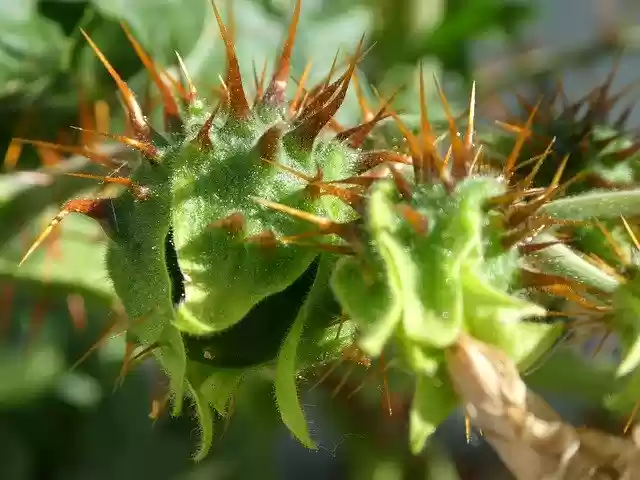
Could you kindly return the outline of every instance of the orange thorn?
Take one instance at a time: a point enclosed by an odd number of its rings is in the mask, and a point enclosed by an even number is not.
[[[331,99],[342,84],[344,77],[344,75],[330,85],[327,86],[320,89],[316,87],[317,92],[313,93],[306,92],[305,96],[302,100],[300,107],[302,110],[299,115],[299,119],[303,120],[314,115]]]
[[[275,163],[278,156],[278,151],[282,134],[282,129],[278,124],[268,129],[258,140],[256,146],[260,160],[270,163]]]
[[[274,105],[282,105],[285,101],[285,92],[289,74],[292,50],[295,42],[295,38],[301,10],[301,0],[296,0],[293,16],[288,31],[288,35],[284,45],[282,53],[275,72],[263,98],[263,103]]]
[[[605,226],[600,220],[595,220],[595,224],[604,236],[607,242],[611,246],[616,257],[625,265],[630,263],[630,260],[619,243],[614,238],[611,232]]]
[[[232,116],[237,119],[248,117],[250,110],[243,87],[239,65],[232,39],[223,22],[216,6],[214,0],[210,0],[219,27],[220,33],[226,49],[228,66],[227,71],[227,76],[225,82],[228,94],[228,100]]]
[[[335,224],[331,220],[282,204],[270,201],[256,197],[252,197],[252,200],[261,205],[287,214],[291,216],[317,225],[321,228],[326,229],[333,227]]]
[[[4,163],[4,167],[8,170],[14,169],[22,152],[22,143],[16,139],[12,139],[9,145],[5,154]]]
[[[465,146],[467,149],[471,149],[473,145],[473,137],[475,130],[475,115],[476,93],[476,84],[473,80],[469,105],[469,109],[468,122],[467,132],[465,138]]]
[[[337,57],[337,53],[326,81],[313,88],[311,92],[307,92],[306,96],[303,100],[303,103],[308,100],[303,110],[300,115],[300,119],[305,119],[317,113],[334,95],[339,88],[343,86],[344,80],[349,76],[353,76],[348,71],[341,77],[329,86],[329,79],[331,78]],[[357,65],[366,54],[368,50],[356,55],[354,59],[348,64],[349,68],[354,63]],[[357,53],[364,43],[364,34],[358,45]]]
[[[627,233],[631,239],[636,249],[640,250],[640,244],[637,237],[636,236],[631,227],[627,221],[624,216],[620,217],[623,223],[625,229]]]
[[[125,347],[125,351],[121,368],[114,384],[114,392],[124,384],[124,379],[130,368],[132,358],[136,348],[136,343],[127,340]]]
[[[265,58],[260,76],[258,76],[256,68],[255,61],[252,62],[255,90],[256,88],[255,98],[254,96],[253,104],[257,104],[260,100],[264,93],[264,84],[266,76],[267,62]]]
[[[626,434],[631,427],[640,406],[640,401],[636,402],[633,408],[629,418],[623,430],[623,433]]]
[[[220,438],[222,439],[228,430],[230,423],[232,417],[235,412],[236,404],[236,399],[235,395],[232,395],[229,404],[228,411],[226,412],[225,419],[223,427]]]
[[[383,393],[385,398],[387,410],[390,417],[393,413],[392,411],[391,398],[389,386],[388,382],[387,371],[388,366],[387,365],[383,354],[380,354],[380,368],[382,373],[383,383]]]
[[[288,166],[266,158],[261,158],[261,161],[274,166],[283,170],[293,175],[301,180],[311,183],[315,181],[315,178],[308,175],[293,168]]]
[[[388,167],[392,175],[395,184],[398,190],[402,196],[405,200],[410,201],[412,197],[412,188],[410,183],[392,164],[388,164]]]
[[[151,192],[148,187],[142,186],[135,183],[129,178],[112,176],[103,176],[80,173],[65,173],[65,175],[80,178],[96,180],[106,183],[117,184],[127,187],[132,191],[138,200],[145,200],[149,198]]]
[[[349,140],[349,145],[353,148],[359,148],[364,142],[366,138],[376,125],[382,120],[390,116],[390,115],[387,111],[387,106],[391,104],[397,92],[395,92],[389,99],[385,101],[375,116],[366,122],[350,129],[344,131],[336,135],[336,139],[340,141]]]
[[[84,298],[81,294],[71,294],[67,296],[67,307],[73,324],[76,329],[84,329],[87,324],[87,316]]]
[[[222,228],[226,230],[230,233],[235,234],[240,233],[244,229],[245,219],[242,213],[238,212],[235,212],[221,219],[215,221],[209,224],[209,228]]]
[[[506,179],[509,180],[514,170],[518,157],[527,138],[529,137],[534,118],[542,102],[542,98],[532,109],[525,125],[517,137],[516,142],[507,160],[503,170],[503,173]]]
[[[325,372],[316,383],[312,385],[309,389],[309,393],[311,391],[317,387],[321,384],[344,362],[344,358],[341,358],[341,359],[333,363]]]
[[[192,103],[196,99],[197,95],[197,90],[189,74],[185,64],[180,54],[176,51],[175,53],[177,58],[180,70],[183,77],[187,84],[188,94],[187,99],[188,103]]]
[[[22,266],[29,257],[42,243],[52,232],[59,223],[70,213],[80,213],[92,217],[101,218],[105,216],[104,207],[104,203],[102,200],[90,199],[78,199],[67,202],[63,208],[43,231],[32,245],[19,263],[18,267]]]
[[[149,418],[155,422],[166,412],[167,407],[169,400],[171,397],[171,392],[167,392],[159,399],[153,399],[152,401],[151,410],[149,414]]]
[[[135,133],[139,140],[150,140],[150,128],[140,106],[136,100],[134,93],[122,79],[106,58],[101,51],[83,29],[79,29],[99,59],[105,67],[115,82],[123,98],[127,111],[127,113],[134,129]]]
[[[161,77],[155,64],[140,44],[134,37],[124,22],[121,22],[121,26],[139,58],[148,72],[159,91],[161,96],[164,108],[165,120],[166,125],[171,121],[167,117],[179,118],[179,111],[178,106],[171,92]]]
[[[332,77],[335,72],[335,70],[340,49],[338,47],[338,49],[335,54],[333,60],[326,78],[324,82],[317,87],[321,89],[322,91],[328,87]]]
[[[70,146],[47,142],[20,138],[15,138],[11,141],[14,141],[20,144],[26,144],[63,153],[82,156],[98,164],[111,169],[117,169],[121,167],[119,163],[114,161],[107,156],[99,153],[94,152],[87,148],[82,146]]]
[[[210,139],[209,134],[214,121],[219,111],[221,106],[221,101],[211,113],[205,122],[200,129],[196,136],[196,140],[201,148],[210,148],[213,146]]]
[[[342,389],[350,377],[353,373],[355,369],[356,364],[351,364],[348,369],[334,389],[331,394],[332,397],[336,397],[338,394]]]
[[[292,114],[296,113],[298,109],[301,105],[301,98],[304,91],[304,86],[309,75],[312,63],[310,60],[306,65],[297,87],[294,97],[290,104],[290,111]]]
[[[291,135],[300,142],[299,147],[306,151],[310,151],[316,137],[337,111],[344,101],[350,82],[358,61],[359,61],[365,37],[362,36],[353,59],[346,73],[341,77],[337,93],[333,99],[319,110],[307,116],[300,125],[291,132],[287,136]]]
[[[539,157],[539,158],[531,171],[520,184],[519,187],[523,191],[529,188],[532,184],[544,161],[548,158],[552,151],[553,144],[554,144],[556,139],[554,137],[549,144],[543,153]]]
[[[95,351],[99,348],[108,340],[116,337],[126,332],[128,328],[121,330],[116,330],[127,320],[119,315],[103,329],[96,342],[71,366],[69,370],[73,371],[80,365]],[[128,327],[131,328],[148,319],[148,315],[143,315],[132,322]]]
[[[372,120],[374,116],[370,109],[365,97],[364,92],[361,85],[356,71],[353,77],[353,82],[361,113],[364,123]]]
[[[418,161],[419,162],[422,156],[421,153],[417,138],[414,135],[400,118],[396,112],[390,109],[390,114],[394,119],[405,140],[407,141],[411,155],[413,158],[413,162],[414,166]]]
[[[267,248],[274,248],[278,246],[278,241],[274,233],[270,229],[262,232],[245,238],[245,241],[248,243],[256,244],[262,247]]]
[[[157,161],[159,157],[158,149],[152,144],[146,140],[141,140],[122,135],[111,134],[104,132],[86,130],[79,127],[71,126],[70,128],[84,132],[90,133],[102,137],[112,139],[137,150],[150,160]]]
[[[363,173],[379,166],[385,163],[397,163],[407,165],[412,165],[412,160],[406,155],[397,153],[390,151],[386,151],[375,151],[363,152],[358,155],[358,163],[357,172],[358,174]]]
[[[320,181],[309,184],[307,188],[310,190],[312,198],[316,198],[323,195],[331,195],[341,200],[346,204],[354,208],[361,204],[363,200],[362,194],[350,188],[346,188],[336,187],[330,183],[318,182]]]
[[[428,229],[428,222],[427,218],[416,210],[412,208],[408,205],[403,203],[404,204],[398,204],[397,208],[403,217],[408,221],[410,225],[417,234],[422,235],[426,234]]]
[[[449,127],[449,132],[453,162],[451,168],[452,176],[456,179],[462,179],[467,177],[469,172],[468,154],[469,150],[464,145],[458,134],[457,126],[455,117],[443,91],[437,79],[434,74],[434,79],[437,92],[443,106],[447,119]],[[475,100],[475,90],[473,92],[472,102]]]

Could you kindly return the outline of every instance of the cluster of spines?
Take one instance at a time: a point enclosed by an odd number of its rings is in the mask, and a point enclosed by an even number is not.
[[[323,181],[321,169],[313,177],[285,166],[279,166],[306,182],[311,195],[327,194],[336,196],[360,211],[368,189],[381,176],[365,173],[377,167],[385,166],[404,200],[411,200],[414,185],[436,181],[451,189],[460,181],[491,167],[482,163],[482,154],[474,143],[474,115],[475,99],[472,92],[467,129],[462,139],[458,134],[458,127],[442,90],[438,89],[449,123],[450,148],[445,158],[438,152],[436,135],[429,121],[422,74],[420,80],[420,136],[411,132],[396,113],[388,107],[389,99],[375,115],[364,108],[366,122],[347,131],[331,121],[343,101],[361,52],[362,41],[345,74],[331,84],[329,79],[310,91],[305,90],[306,69],[294,98],[288,105],[288,112],[298,125],[288,133],[298,146],[310,152],[315,138],[328,124],[339,131],[335,139],[358,149],[378,122],[388,116],[393,116],[406,141],[409,151],[405,153],[386,151],[363,152],[359,154],[360,166],[357,176],[329,182]],[[551,224],[559,224],[558,220],[536,213],[541,207],[582,177],[578,175],[562,185],[560,181],[569,156],[565,155],[548,187],[534,188],[534,178],[551,151],[551,145],[538,157],[535,166],[525,178],[513,179],[525,141],[532,135],[532,123],[538,108],[532,107],[525,127],[510,127],[518,132],[518,137],[500,172],[492,172],[510,185],[507,194],[490,202],[502,210],[505,227],[508,233],[503,240],[506,248],[518,245],[525,254],[549,246],[545,244],[526,245],[525,239]],[[160,151],[167,143],[149,124],[133,93],[89,37],[85,34],[87,40],[116,82],[124,102],[133,136],[109,135],[102,132],[94,132],[135,149],[152,163],[160,160]],[[185,68],[186,88],[157,67],[125,27],[126,33],[161,94],[166,132],[182,132],[181,109],[189,106],[198,96]],[[345,240],[345,245],[315,245],[335,252],[357,254],[361,246],[357,222],[343,224],[283,205],[257,198],[256,202],[315,224],[317,228],[309,233],[287,238],[259,237],[261,241],[289,243],[301,243],[318,235],[337,235]],[[246,119],[252,109],[245,93],[234,48],[229,34],[214,4],[214,10],[227,51],[228,64],[221,105],[231,118],[237,120]],[[264,72],[257,82],[255,105],[272,107],[286,104],[284,94],[289,74],[289,65],[301,4],[298,0],[283,51],[274,74],[268,86],[263,88]],[[23,261],[67,214],[77,212],[105,221],[110,215],[103,200],[82,200],[69,201],[27,253]],[[529,271],[524,277],[525,283],[542,289],[569,285],[570,289],[556,288],[555,293],[569,296],[574,284],[568,280]],[[31,141],[35,145],[83,155],[115,172],[122,166],[82,146],[74,147]],[[82,174],[74,175],[126,186],[141,201],[148,193],[145,186],[134,184],[130,178],[111,175],[101,177]],[[428,227],[426,219],[407,204],[401,204],[398,209],[417,233],[424,233]],[[223,108],[215,108],[194,139],[203,147],[212,147],[209,133],[216,115]],[[261,161],[278,165],[269,154],[276,132],[268,131],[259,142]],[[233,214],[211,225],[238,232],[242,227],[242,218]],[[413,167],[413,181],[399,169],[400,165]],[[134,352],[129,346],[125,365],[129,365]],[[175,99],[176,91],[182,104]]]
[[[292,101],[288,102],[287,110],[295,127],[281,140],[289,141],[298,148],[308,152],[313,148],[314,140],[327,125],[338,132],[335,139],[357,150],[377,124],[389,115],[386,108],[391,98],[374,114],[368,115],[364,123],[346,130],[334,123],[333,117],[343,102],[358,62],[362,54],[363,36],[345,74],[330,84],[337,56],[325,81],[307,91],[304,84],[309,68],[305,70]],[[225,110],[230,121],[246,119],[252,110],[286,105],[285,92],[289,75],[291,55],[300,13],[301,1],[297,0],[294,12],[282,53],[270,82],[264,87],[264,69],[260,78],[256,75],[256,96],[253,106],[249,104],[241,78],[239,64],[231,38],[214,3],[212,5],[227,54],[227,75],[221,87],[221,101],[208,116],[193,140],[202,148],[212,148],[209,132],[218,113]],[[75,127],[86,135],[94,135],[118,142],[139,152],[152,164],[161,160],[161,149],[167,146],[167,140],[150,125],[134,93],[87,34],[83,31],[84,36],[115,82],[121,96],[133,135],[118,135]],[[170,134],[183,134],[182,111],[197,100],[197,91],[179,56],[178,61],[187,84],[186,88],[157,66],[133,36],[124,23],[123,29],[160,93],[163,109],[165,131]],[[26,143],[60,152],[81,155],[111,171],[108,175],[102,176],[77,173],[70,175],[125,186],[138,198],[143,201],[148,193],[145,186],[135,184],[130,178],[114,175],[123,165],[84,145],[75,146],[15,138],[16,142]],[[359,195],[355,192],[323,180],[321,167],[313,177],[278,164],[273,156],[275,142],[279,141],[281,133],[277,126],[268,130],[257,143],[258,154],[263,162],[278,166],[308,183],[307,189],[312,197],[324,194],[337,196],[353,205]],[[81,213],[102,221],[109,221],[105,215],[105,200],[87,200],[70,200],[26,253],[21,262],[25,261],[67,214]],[[367,171],[385,163],[409,163],[406,155],[384,151],[359,153],[359,173]],[[211,225],[237,230],[240,226],[240,218],[235,213],[230,218],[220,219]],[[266,232],[256,240],[271,236]]]
[[[626,96],[639,86],[635,82],[614,93],[611,91],[622,57],[620,53],[616,58],[613,67],[603,82],[578,99],[570,102],[562,81],[558,80],[551,92],[544,95],[535,104],[516,92],[515,97],[521,112],[509,116],[506,122],[497,122],[505,131],[520,134],[524,128],[529,132],[529,140],[524,152],[524,158],[536,157],[546,150],[552,140],[553,145],[548,155],[557,161],[565,157],[570,157],[566,173],[573,174],[584,172],[579,184],[587,188],[624,188],[624,184],[611,181],[589,167],[597,161],[614,165],[622,163],[634,157],[640,150],[640,142],[636,141],[627,129],[627,124],[635,103],[624,106],[618,115],[612,118],[612,112]],[[539,176],[538,182],[542,185],[549,181],[550,170],[546,168]],[[618,142],[625,139],[631,141],[629,145],[619,148],[610,148]],[[523,115],[534,120],[524,125]],[[528,164],[521,164],[521,171],[529,171]],[[598,135],[598,129],[607,129]]]
[[[334,122],[333,116],[343,102],[361,52],[362,40],[356,54],[348,67],[347,72],[336,81],[330,83],[333,68],[326,80],[308,92],[304,87],[305,72],[301,80],[295,96],[288,106],[288,112],[297,126],[288,133],[298,146],[310,152],[315,138],[327,124],[338,132],[335,139],[357,150],[377,123],[388,115],[385,103],[378,112],[367,117],[364,123],[346,130]],[[82,133],[114,140],[139,152],[151,163],[160,162],[160,151],[166,144],[162,136],[150,126],[132,91],[111,65],[88,35],[83,33],[90,45],[114,79],[123,101],[132,135],[114,135],[81,127]],[[224,105],[230,119],[245,119],[250,109],[241,81],[237,59],[227,31],[214,4],[214,11],[228,55],[227,77],[222,86],[223,100],[207,119],[194,139],[202,147],[211,147],[208,131],[212,127],[215,116]],[[180,108],[187,108],[196,98],[196,90],[183,67],[183,72],[188,84],[186,89],[158,68],[135,40],[127,28],[123,25],[127,35],[161,93],[166,131],[176,133],[181,131]],[[65,145],[20,139],[15,140],[61,153],[81,155],[111,171],[108,175],[71,174],[78,177],[98,180],[106,184],[115,184],[128,188],[138,200],[144,201],[150,193],[146,186],[136,184],[131,178],[115,175],[124,166],[84,145]],[[271,136],[273,132],[269,130],[258,143],[262,161],[276,165],[308,183],[307,188],[311,196],[326,194],[337,196],[354,207],[363,199],[363,183],[352,190],[323,181],[321,169],[312,177],[278,164],[269,157]],[[264,73],[257,83],[256,102],[261,106],[271,107],[284,104],[284,91],[289,73],[289,62],[301,5],[298,0],[285,46],[272,80],[267,87],[263,88]],[[22,258],[21,265],[69,213],[80,213],[101,221],[108,232],[110,216],[109,199],[79,199],[68,201]],[[405,155],[382,151],[361,153],[359,174],[388,162],[409,163]],[[129,343],[122,373],[132,365],[132,358],[141,359],[159,345],[153,345],[134,353],[134,344]],[[234,231],[242,229],[242,218],[235,214],[210,225]],[[88,354],[114,333],[112,324]],[[265,235],[258,235],[256,240],[269,243],[276,240]],[[278,240],[283,243],[303,242],[303,239],[283,238]],[[183,103],[178,105],[174,96],[176,91]],[[344,253],[338,246],[324,248]]]

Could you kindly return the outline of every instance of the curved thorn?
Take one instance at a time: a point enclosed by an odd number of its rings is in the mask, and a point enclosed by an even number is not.
[[[79,29],[99,59],[105,67],[115,82],[123,98],[127,111],[129,117],[134,128],[135,132],[139,139],[150,140],[150,127],[133,92],[108,61],[102,52],[84,30]]]
[[[179,111],[178,106],[172,94],[167,85],[160,76],[158,69],[155,64],[141,45],[135,38],[124,22],[121,22],[121,26],[130,43],[131,43],[139,58],[148,72],[159,91],[163,102],[165,117],[175,117],[179,118]],[[167,123],[168,119],[164,119]]]
[[[159,158],[159,153],[157,148],[153,145],[145,140],[138,140],[127,136],[89,130],[83,129],[79,127],[71,126],[70,128],[89,133],[106,138],[117,141],[127,146],[134,148],[153,161],[157,161]]]
[[[282,105],[285,101],[285,91],[289,75],[290,67],[291,57],[296,35],[301,9],[301,0],[296,0],[293,16],[288,31],[288,35],[286,40],[275,72],[263,98],[262,102],[271,105]]]
[[[223,22],[214,0],[210,0],[211,5],[219,27],[220,33],[226,49],[228,66],[226,82],[225,82],[228,94],[228,99],[231,113],[234,118],[246,118],[249,114],[250,108],[243,88],[239,65],[232,39],[228,31]]]
[[[19,138],[14,138],[13,141],[38,147],[49,149],[63,153],[82,156],[90,160],[107,168],[113,169],[117,169],[121,167],[120,163],[114,161],[105,155],[94,152],[83,146],[69,146],[42,141]]]

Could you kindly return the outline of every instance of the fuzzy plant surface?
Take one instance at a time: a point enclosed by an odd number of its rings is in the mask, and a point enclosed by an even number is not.
[[[430,122],[421,75],[419,129],[411,131],[385,101],[379,111],[359,125],[346,129],[334,121],[363,52],[363,38],[340,76],[307,89],[302,78],[292,99],[286,95],[291,59],[302,2],[297,0],[287,37],[269,82],[258,81],[254,100],[248,98],[231,35],[213,4],[227,56],[227,69],[217,105],[197,92],[184,68],[180,82],[158,67],[125,27],[127,36],[160,92],[164,120],[162,129],[150,123],[133,93],[88,35],[84,35],[120,90],[132,135],[96,133],[134,150],[139,158],[125,168],[87,150],[83,154],[110,170],[107,175],[72,173],[119,189],[118,195],[70,200],[24,256],[23,262],[69,213],[82,214],[98,221],[108,238],[105,257],[110,282],[126,312],[127,351],[124,370],[152,354],[169,378],[173,415],[181,414],[185,397],[195,406],[202,435],[195,459],[202,460],[212,446],[214,415],[229,416],[231,401],[244,375],[265,368],[274,376],[275,399],[284,423],[305,446],[315,448],[299,399],[298,380],[308,370],[336,361],[357,350],[365,358],[385,358],[392,370],[408,374],[416,384],[410,416],[410,447],[417,455],[436,428],[457,407],[458,399],[446,370],[446,352],[463,332],[502,349],[525,371],[541,359],[567,332],[567,323],[547,318],[541,293],[570,303],[583,285],[601,287],[612,279],[555,237],[556,230],[586,218],[613,218],[620,201],[611,190],[565,196],[581,176],[562,181],[568,157],[555,164],[553,175],[542,181],[537,175],[548,154],[529,157],[523,148],[531,129],[517,128],[518,138],[495,149],[483,149],[474,124],[475,97],[472,93],[465,125],[457,121],[443,92],[438,88],[449,127],[439,132]],[[401,135],[401,144],[369,149],[367,141],[380,121],[392,116]],[[537,165],[522,176],[516,167],[533,157]],[[625,192],[629,212],[634,211],[637,192]]]

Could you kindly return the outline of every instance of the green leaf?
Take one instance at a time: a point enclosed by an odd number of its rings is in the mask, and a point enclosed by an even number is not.
[[[637,403],[640,396],[640,370],[635,370],[632,374],[628,375],[624,380],[617,383],[613,392],[606,396],[604,403],[607,408],[613,411],[624,415],[628,415],[630,411]]]
[[[638,320],[640,313],[640,300],[638,278],[632,270],[629,280],[625,284],[620,286],[613,295],[613,304],[615,311],[612,320],[613,328],[620,338],[623,348],[623,358],[621,363],[618,368],[617,375],[620,377],[628,375],[640,365],[640,327]]]
[[[30,287],[31,290],[42,290],[64,292],[81,292],[92,296],[106,303],[111,303],[115,297],[111,282],[108,277],[104,262],[107,240],[97,223],[92,220],[78,215],[66,218],[63,224],[59,225],[59,238],[54,246],[41,245],[27,260],[22,266],[18,267],[19,262],[26,251],[25,243],[19,238],[15,238],[4,247],[0,259],[0,276]],[[34,228],[27,229],[29,244],[33,241],[44,226],[41,222],[35,222]],[[45,221],[49,222],[51,217],[47,216]]]
[[[212,411],[206,399],[203,394],[189,385],[188,391],[195,403],[195,405],[200,432],[200,442],[197,450],[194,455],[194,461],[199,462],[205,459],[212,446],[214,429],[213,426],[214,421]]]
[[[26,94],[36,94],[44,89],[63,68],[68,41],[60,27],[54,22],[39,15],[34,1],[21,2],[3,2],[0,6],[0,30],[2,34],[0,41],[0,98],[11,95]]]
[[[387,341],[393,333],[401,319],[402,305],[398,292],[392,290],[383,277],[377,276],[373,279],[364,279],[362,265],[354,258],[343,258],[336,266],[331,281],[332,288],[346,314],[352,317],[355,322],[365,327],[359,342],[360,347],[368,354],[374,356],[379,355]]]
[[[23,352],[4,350],[0,350],[0,390],[0,407],[4,408],[17,406],[37,397],[46,389],[53,388],[64,368],[64,362],[61,353],[52,347],[32,348],[27,355]]]
[[[325,256],[321,260],[315,280],[310,292],[283,344],[278,357],[276,367],[275,390],[276,402],[284,423],[302,444],[311,449],[317,449],[315,441],[311,438],[299,398],[296,383],[299,366],[298,347],[301,342],[306,326],[318,323],[317,317],[321,317],[326,323],[332,319],[324,306],[331,300],[331,293],[329,282],[335,261],[332,256]]]
[[[540,213],[567,220],[583,220],[617,218],[621,216],[632,217],[640,214],[640,189],[617,191],[590,191],[586,193],[563,198],[549,202],[539,209]]]
[[[65,174],[74,173],[105,174],[105,169],[81,157],[74,156],[53,167],[44,167],[32,172],[18,172],[0,175],[0,235],[0,247],[5,247],[6,243],[20,233],[24,227],[35,220],[48,208],[58,208],[67,200],[92,187],[97,188],[96,181],[72,177]],[[96,152],[109,156],[120,156],[126,151],[122,145],[107,144],[95,149]]]
[[[199,389],[203,396],[208,402],[221,416],[227,414],[227,409],[231,396],[238,385],[242,377],[247,371],[243,369],[220,369],[212,374],[200,385]]]
[[[126,0],[90,0],[100,14],[117,22],[125,21],[132,30],[136,37],[157,60],[163,62],[176,60],[173,56],[174,51],[185,53],[191,50],[203,28],[205,19],[213,16],[209,0],[192,0],[187,4],[180,0],[164,0],[160,2],[153,0],[137,0],[133,2]]]
[[[457,397],[450,383],[439,378],[434,378],[423,376],[417,376],[415,391],[410,412],[410,449],[415,456],[420,453],[429,437],[435,432],[437,428],[451,413],[455,408],[458,402]]]
[[[579,254],[564,244],[556,243],[527,256],[527,262],[530,263],[546,272],[566,276],[586,285],[596,288],[609,293],[614,291],[618,288],[619,284],[617,280],[586,260]],[[536,236],[536,243],[559,242],[557,238],[547,233]]]
[[[538,368],[526,376],[526,382],[534,388],[543,391],[599,403],[603,398],[615,389],[617,381],[614,367],[595,364],[575,350],[568,347],[560,347]]]

